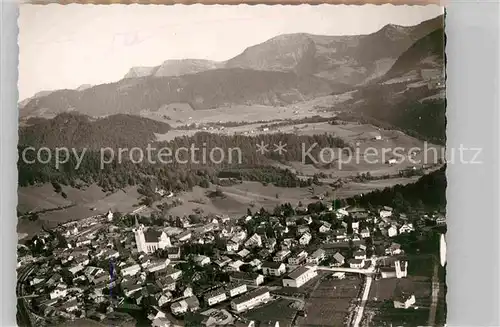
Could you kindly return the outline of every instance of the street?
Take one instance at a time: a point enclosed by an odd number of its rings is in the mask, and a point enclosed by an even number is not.
[[[366,281],[361,300],[357,309],[356,314],[353,325],[355,327],[359,327],[360,324],[362,320],[365,305],[368,298],[373,278],[370,276],[366,276]]]

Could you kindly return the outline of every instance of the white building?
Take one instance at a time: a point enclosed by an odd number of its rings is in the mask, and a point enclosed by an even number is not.
[[[149,264],[148,268],[146,269],[150,272],[155,272],[161,270],[166,269],[170,262],[170,260],[168,259],[164,259],[156,261],[155,261]]]
[[[265,275],[272,276],[279,276],[283,275],[286,271],[286,267],[284,263],[276,262],[267,262],[262,265],[263,274]]]
[[[357,250],[359,251],[355,251],[354,254],[353,253],[355,259],[361,259],[365,260],[366,258],[366,252],[362,250]]]
[[[402,278],[407,277],[407,267],[408,265],[406,261],[401,262],[399,260],[394,263],[395,264],[396,278]]]
[[[200,305],[198,300],[195,296],[191,296],[189,297],[184,299],[177,302],[175,302],[170,306],[171,310],[174,315],[178,315],[189,311],[193,312],[199,309]]]
[[[356,231],[359,229],[359,221],[353,221],[352,224],[352,229]]]
[[[237,253],[241,258],[245,258],[247,256],[251,253],[248,249],[243,249]]]
[[[246,284],[258,286],[264,282],[264,276],[257,273],[241,272],[235,272],[230,275],[230,280],[231,282],[236,281],[238,281]]]
[[[392,225],[387,231],[389,237],[392,237],[397,236],[398,232],[398,230],[396,226]]]
[[[345,257],[340,253],[338,252],[334,254],[333,257],[335,259],[336,263],[335,265],[343,265],[345,262]]]
[[[172,324],[168,318],[164,317],[158,317],[153,320],[151,324],[152,327],[171,327],[172,325]]]
[[[408,263],[405,261],[395,261],[394,263],[394,267],[382,267],[379,269],[381,274],[382,279],[383,278],[403,278],[407,277],[407,271]]]
[[[74,275],[83,270],[86,267],[82,264],[77,264],[68,269],[70,272],[70,273]]]
[[[227,271],[234,271],[232,272],[240,271],[240,267],[246,263],[242,262],[244,261],[238,260],[229,263],[226,268]]]
[[[180,249],[179,247],[171,247],[167,249],[167,254],[169,259],[179,259],[181,258],[181,254]]]
[[[392,210],[380,210],[379,214],[380,218],[387,218],[392,216]]]
[[[231,308],[237,312],[243,312],[255,307],[270,300],[271,296],[269,290],[265,287],[261,287],[250,292],[231,301]]]
[[[402,253],[403,252],[401,249],[401,245],[397,243],[392,243],[391,246],[386,249],[385,250],[385,254],[388,255],[398,255]]]
[[[239,243],[237,243],[231,240],[229,240],[226,245],[226,251],[229,252],[234,252],[238,251],[239,247]]]
[[[227,299],[226,291],[223,287],[219,287],[204,294],[204,299],[208,306],[211,306],[224,301]]]
[[[208,264],[210,264],[211,261],[209,257],[202,255],[196,255],[194,258],[194,260],[197,265],[202,267]]]
[[[192,234],[190,231],[184,231],[186,232],[182,232],[179,236],[178,234],[178,239],[180,242],[184,242],[189,240],[190,238],[191,240]]]
[[[60,284],[51,292],[50,293],[50,299],[53,299],[65,297],[67,294],[67,289],[66,285],[62,284]]]
[[[350,261],[349,259],[349,264],[350,268],[353,268],[360,269],[364,267],[364,260],[362,259],[351,259]]]
[[[326,252],[322,249],[318,249],[312,253],[307,259],[307,263],[315,264],[317,265],[326,258],[325,257]]]
[[[415,230],[412,223],[407,223],[409,224],[404,224],[404,225],[400,227],[399,232],[401,234],[413,232]]]
[[[134,234],[138,252],[152,253],[159,249],[164,249],[171,246],[170,238],[162,231],[157,231],[153,229],[149,228],[145,231],[144,227],[145,226],[141,225],[133,229]]]
[[[293,271],[286,277],[283,280],[283,286],[286,287],[292,287],[299,288],[313,278],[317,276],[317,274],[316,270],[311,268],[302,266],[303,267],[299,267]]]
[[[276,262],[282,262],[289,254],[290,256],[291,251],[287,250],[281,250],[277,252],[273,258],[273,261]]]
[[[139,272],[141,271],[141,267],[139,264],[135,264],[130,266],[122,268],[121,270],[121,274],[123,277],[126,276],[134,276]]]
[[[182,301],[175,302],[171,304],[171,310],[174,315],[179,315],[187,312],[188,310],[188,303],[184,300],[180,300]]]
[[[110,223],[113,219],[114,215],[111,210],[109,210],[106,216],[107,219]]]
[[[346,273],[344,272],[336,272],[332,274],[332,277],[336,279],[342,280],[345,279],[346,275]]]
[[[235,282],[228,283],[225,287],[229,297],[234,297],[236,296],[247,292],[247,285],[243,283],[235,281]]]
[[[245,247],[261,247],[262,245],[262,239],[260,235],[256,234],[253,234],[245,243]]]
[[[407,294],[403,294],[393,301],[394,307],[394,308],[407,309],[414,305],[416,301],[415,297],[412,293],[411,295]]]
[[[310,242],[312,238],[311,234],[307,233],[304,234],[300,237],[299,242],[302,245],[306,245],[310,243],[308,242]]]
[[[307,258],[308,255],[306,251],[300,251],[302,252],[298,253],[294,256],[288,258],[288,263],[292,265],[299,265],[305,262]]]
[[[349,212],[345,209],[347,208],[339,208],[338,210],[337,208],[336,214],[337,212],[337,216],[339,219],[349,215]]]
[[[323,222],[323,223],[319,228],[319,232],[322,233],[326,233],[330,231],[331,229],[331,224],[327,222]]]
[[[368,228],[365,228],[360,231],[360,235],[362,238],[366,238],[370,237],[370,232]]]

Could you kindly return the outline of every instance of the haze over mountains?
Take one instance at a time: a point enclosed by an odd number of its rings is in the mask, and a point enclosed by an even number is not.
[[[409,27],[388,25],[373,34],[354,36],[327,36],[304,34],[290,34],[277,36],[263,43],[249,47],[239,55],[224,62],[197,59],[167,60],[157,67],[133,67],[119,82],[82,87],[76,90],[59,90],[51,92],[41,92],[35,96],[20,103],[20,115],[23,120],[29,117],[53,117],[61,113],[74,111],[91,116],[103,116],[117,114],[139,115],[144,111],[155,111],[171,103],[188,103],[194,110],[200,110],[239,105],[266,105],[278,107],[327,95],[354,91],[351,101],[346,103],[341,110],[357,111],[399,125],[401,106],[441,97],[442,89],[429,87],[429,81],[442,78],[444,67],[444,46],[443,15],[415,26]]]
[[[363,82],[373,74],[382,74],[389,69],[398,57],[416,41],[433,31],[443,26],[443,17],[441,16],[414,26],[408,27],[393,25],[387,25],[377,32],[369,35],[343,36],[333,36],[313,35],[304,33],[280,35],[260,44],[249,47],[240,54],[224,62],[220,62],[198,59],[166,60],[162,65],[154,67],[134,67],[126,74],[125,78],[152,76],[158,77],[175,76],[195,73],[218,68],[240,68],[258,70],[292,72],[305,75],[314,75],[346,84],[353,85]]]

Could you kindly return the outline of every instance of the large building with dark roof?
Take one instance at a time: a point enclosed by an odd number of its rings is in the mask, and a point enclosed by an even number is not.
[[[301,266],[294,270],[286,276],[283,280],[283,287],[291,287],[298,288],[300,287],[312,279],[317,276],[316,270],[311,267]]]
[[[145,231],[144,225],[140,225],[133,229],[134,234],[137,248],[138,252],[150,253],[154,253],[157,249],[163,249],[171,246],[170,238],[166,234],[165,232],[149,228]]]

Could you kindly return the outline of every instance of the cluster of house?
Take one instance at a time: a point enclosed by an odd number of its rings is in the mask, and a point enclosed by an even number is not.
[[[283,287],[299,288],[317,275],[317,266],[322,265],[328,257],[330,266],[348,266],[352,268],[364,268],[369,262],[363,242],[359,243],[351,258],[347,258],[338,251],[329,255],[324,245],[331,244],[335,246],[340,242],[357,241],[373,236],[375,231],[388,238],[413,231],[415,227],[401,214],[395,215],[391,207],[380,208],[376,215],[358,208],[344,208],[333,211],[331,207],[327,210],[335,213],[338,222],[317,221],[313,224],[312,216],[269,217],[264,221],[260,220],[250,235],[245,225],[257,217],[247,216],[238,221],[232,221],[227,217],[218,217],[201,226],[191,226],[187,220],[182,220],[182,227],[172,234],[165,228],[146,227],[137,223],[133,228],[125,229],[114,226],[109,218],[111,213],[103,217],[94,217],[60,226],[60,232],[68,241],[66,247],[54,250],[51,266],[47,261],[35,269],[29,279],[32,292],[38,296],[38,302],[44,316],[49,317],[56,315],[71,319],[84,316],[103,321],[112,314],[119,301],[139,305],[147,302],[153,311],[149,316],[154,326],[170,326],[165,308],[175,315],[199,311],[202,305],[213,307],[223,302],[235,312],[240,313],[270,301],[272,297],[268,287],[262,286],[266,277],[280,277]],[[192,255],[193,262],[200,267],[215,265],[230,274],[230,282],[225,285],[213,287],[201,294],[194,295],[192,289],[179,283],[183,271],[175,269],[176,262],[187,257],[180,250],[185,243],[214,244],[216,236],[224,242],[224,251],[213,258],[202,254]],[[406,277],[407,262],[394,261],[391,266],[380,268],[381,278]],[[394,256],[402,253],[400,245],[393,242],[385,251],[387,256]],[[321,245],[310,247],[314,235],[321,235]],[[152,254],[161,250],[165,255],[162,260]],[[120,296],[113,295],[119,288]]]

